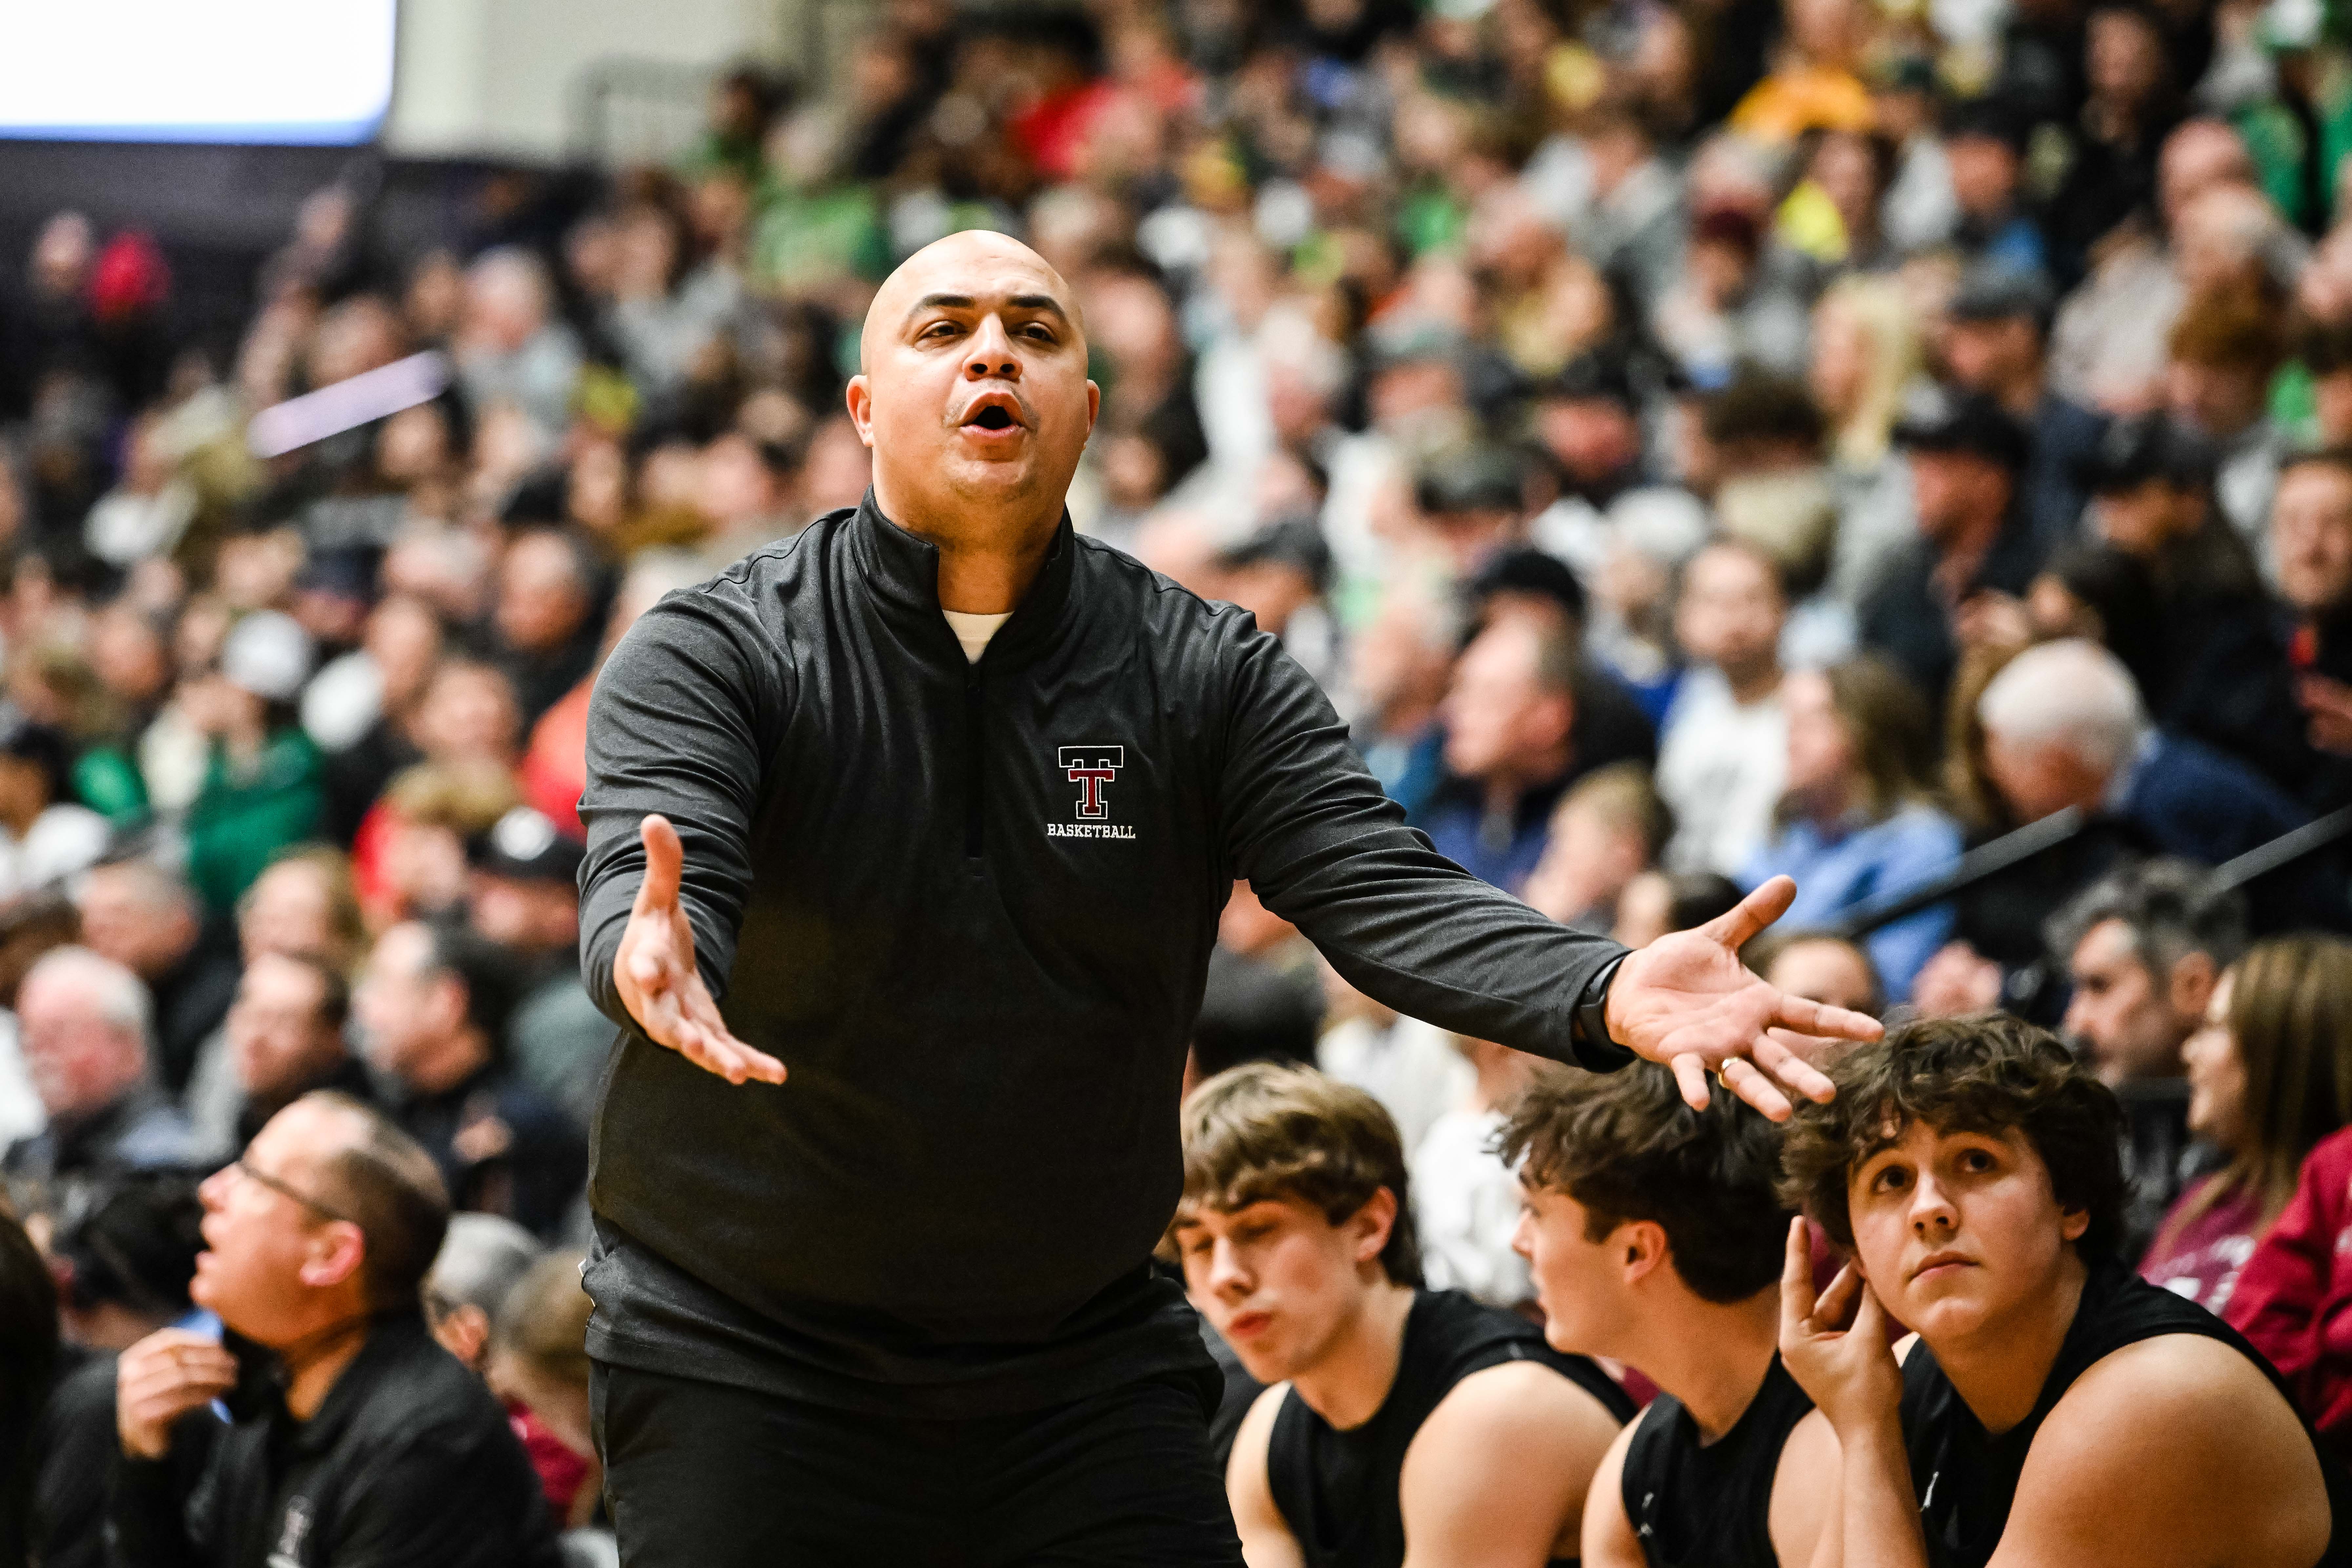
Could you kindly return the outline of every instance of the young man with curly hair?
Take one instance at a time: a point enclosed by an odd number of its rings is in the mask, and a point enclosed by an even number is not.
[[[1845,1568],[2128,1563],[2141,1568],[2298,1568],[2352,1562],[2351,1490],[2259,1353],[2203,1308],[2141,1280],[2114,1253],[2122,1194],[2116,1099],[2049,1033],[2006,1016],[1982,1015],[1915,1023],[1837,1061],[1835,1100],[1801,1110],[1783,1143],[1788,1191],[1853,1259],[1816,1300],[1803,1224],[1790,1226],[1782,1279],[1781,1356],[1834,1427],[1842,1455],[1839,1527]],[[1889,1319],[1916,1335],[1890,1352]]]
[[[1370,1095],[1309,1070],[1254,1062],[1216,1076],[1195,1091],[1183,1107],[1184,1191],[1169,1236],[1193,1301],[1265,1389],[1241,1424],[1227,1470],[1227,1494],[1249,1568],[1375,1568],[1473,1563],[1532,1568],[1575,1560],[1582,1506],[1595,1468],[1634,1407],[1620,1387],[1587,1358],[1551,1351],[1534,1324],[1457,1292],[1423,1289],[1402,1148],[1392,1121]]]
[[[1516,1101],[1501,1136],[1502,1157],[1518,1169],[1525,1205],[1516,1244],[1528,1258],[1550,1345],[1627,1363],[1660,1386],[1661,1394],[1614,1441],[1597,1473],[1581,1518],[1583,1568],[1800,1568],[1812,1562],[1835,1500],[1836,1442],[1827,1423],[1780,1363],[1777,1349],[1780,1240],[1788,1215],[1777,1191],[1780,1136],[1773,1123],[1727,1096],[1693,1111],[1667,1072],[1637,1066],[1609,1077],[1548,1068]]]

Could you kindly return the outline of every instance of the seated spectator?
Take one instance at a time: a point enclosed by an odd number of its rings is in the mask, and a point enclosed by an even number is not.
[[[536,1480],[495,1399],[427,1334],[416,1308],[418,1286],[438,1247],[449,1210],[433,1160],[376,1112],[340,1096],[319,1093],[283,1110],[236,1161],[204,1184],[206,1242],[192,1293],[249,1346],[241,1357],[209,1336],[163,1329],[124,1352],[116,1393],[120,1440],[108,1515],[115,1561],[129,1568],[170,1564],[247,1564],[332,1542],[336,1552],[373,1551],[384,1561],[551,1568],[559,1560]],[[236,1418],[224,1425],[209,1407],[226,1398]],[[275,1356],[278,1379],[270,1380],[262,1355]],[[188,1507],[196,1491],[213,1500],[203,1510]]]
[[[2182,1047],[2189,1087],[2188,1131],[2220,1152],[2227,1164],[2183,1188],[2138,1266],[2142,1277],[2224,1315],[2240,1270],[2292,1197],[2303,1162],[2319,1142],[2352,1119],[2352,947],[2331,938],[2303,936],[2272,940],[2248,951],[2214,985],[2204,1025]]]
[[[295,705],[310,668],[310,638],[292,618],[274,611],[257,611],[240,619],[222,646],[216,672],[188,684],[181,699],[211,747],[204,782],[186,816],[190,879],[214,912],[224,915],[279,850],[316,835],[325,803],[323,766],[319,750],[299,726]]]
[[[1457,644],[1450,615],[1431,599],[1417,595],[1391,594],[1370,621],[1357,630],[1349,642],[1348,683],[1357,702],[1350,738],[1386,794],[1412,816],[1418,816],[1442,776],[1444,735],[1437,719]]]
[[[194,1176],[182,1172],[139,1172],[112,1176],[94,1187],[88,1205],[56,1227],[47,1248],[58,1284],[61,1327],[69,1343],[95,1352],[118,1352],[161,1327],[184,1321],[192,1312],[188,1291],[197,1252],[205,1246],[198,1229],[202,1216]]]
[[[1618,500],[1647,483],[1639,403],[1623,355],[1597,351],[1580,355],[1536,389],[1531,410],[1532,431],[1559,485],[1560,496],[1531,523],[1534,538],[1545,552],[1565,562],[1582,577],[1598,576],[1609,558],[1613,530],[1611,512]]]
[[[466,930],[412,921],[395,926],[380,938],[352,1000],[370,1060],[398,1096],[392,1114],[404,1130],[431,1153],[459,1207],[504,1215],[542,1237],[551,1236],[576,1201],[587,1169],[585,1142],[559,1107],[514,1072],[501,1047],[516,985],[512,956]]]
[[[2258,1352],[2207,1310],[2137,1279],[2114,1254],[2122,1190],[2116,1100],[2047,1033],[2011,1017],[1986,1016],[1916,1023],[1833,1060],[1834,1100],[1799,1105],[1783,1146],[1788,1191],[1853,1258],[1817,1300],[1805,1224],[1791,1225],[1782,1284],[1781,1356],[1838,1434],[1842,1546],[1847,1563],[1984,1564],[1992,1561],[2303,1564],[2340,1562],[2352,1491]],[[1898,1368],[1889,1346],[1890,1321],[1917,1334]]]
[[[37,960],[19,987],[16,1007],[24,1060],[48,1121],[43,1131],[14,1142],[0,1161],[16,1212],[72,1217],[82,1210],[100,1183],[127,1173],[184,1170],[202,1153],[185,1121],[154,1079],[151,1066],[151,1017],[148,993],[131,972],[86,948],[63,946]]]
[[[1978,704],[1990,779],[2016,821],[2029,824],[2067,807],[2114,816],[2158,852],[2216,866],[2302,824],[2305,815],[2294,802],[2252,770],[2198,742],[2164,731],[2150,723],[2128,673],[2112,653],[2084,640],[2063,639],[2032,647],[2009,663],[1986,688]]]
[[[2280,313],[2251,291],[2241,294],[2192,296],[2171,328],[2166,391],[2172,414],[2218,446],[2219,460],[2214,489],[2221,516],[2250,542],[2260,540],[2269,514],[2287,438],[2267,416],[2267,389],[2286,352]]]
[[[1614,923],[1619,900],[1632,879],[1655,864],[1673,831],[1674,816],[1654,789],[1649,773],[1636,763],[1619,763],[1590,772],[1561,797],[1549,826],[1544,852],[1524,887],[1523,895],[1531,907],[1562,923],[1603,933]]]
[[[2352,1459],[2352,1313],[2345,1310],[2352,1293],[2352,1126],[2328,1135],[2315,1145],[2299,1170],[2293,1196],[2242,1267],[2226,1306],[2227,1321],[2242,1331],[2284,1379],[2299,1408],[2308,1415],[2340,1463]]]
[[[495,1315],[509,1292],[542,1254],[537,1239],[511,1221],[491,1215],[456,1213],[451,1215],[444,1242],[420,1289],[427,1324],[436,1342],[475,1373],[487,1374]]]
[[[345,1049],[344,1034],[350,991],[342,976],[316,959],[264,952],[249,961],[226,1021],[226,1042],[242,1102],[237,1117],[236,1146],[242,1147],[278,1110],[315,1089],[332,1089],[363,1100],[373,1098],[365,1066]]]
[[[2202,1153],[2192,1149],[2183,1047],[2206,1022],[2217,983],[2244,950],[2246,938],[2243,900],[2214,886],[2209,874],[2189,864],[2161,861],[2123,868],[2086,888],[2050,921],[2049,950],[2073,986],[2062,1026],[2070,1043],[2098,1078],[2121,1096],[2127,1136],[2121,1257],[2138,1258]]]
[[[177,1094],[186,1086],[204,1043],[223,1021],[238,984],[239,966],[232,933],[221,923],[208,920],[193,887],[151,859],[119,860],[93,869],[82,880],[76,897],[84,941],[94,952],[133,971],[152,996],[157,1071],[166,1088]]]
[[[508,547],[499,567],[498,596],[493,616],[501,664],[513,684],[522,725],[527,729],[594,667],[601,629],[593,618],[596,596],[594,574],[581,544],[561,530],[541,529],[520,533]]]
[[[508,1027],[505,1048],[523,1078],[562,1106],[583,1131],[591,1122],[605,1059],[614,1037],[612,1026],[588,996],[579,975],[577,872],[584,847],[528,805],[513,807],[468,846],[468,923],[476,932],[516,955],[522,968],[520,993]]]
[[[1500,1140],[1501,1158],[1518,1171],[1525,1201],[1516,1242],[1529,1262],[1551,1347],[1637,1366],[1662,1392],[1613,1442],[1595,1475],[1582,1519],[1580,1562],[1586,1568],[1706,1563],[1720,1568],[1777,1568],[1811,1563],[1835,1493],[1821,1483],[1839,1463],[1834,1437],[1777,1355],[1779,1237],[1785,1214],[1777,1192],[1779,1130],[1730,1095],[1718,1096],[1705,1112],[1690,1110],[1666,1070],[1642,1063],[1605,1078],[1547,1067],[1511,1108]]]
[[[1741,879],[1750,889],[1780,873],[1796,879],[1798,894],[1783,921],[1792,929],[1829,925],[1856,907],[1901,893],[1948,870],[1960,853],[1961,829],[1928,799],[1933,742],[1924,705],[1899,676],[1876,659],[1859,658],[1822,670],[1794,673],[1785,683],[1787,780],[1777,836],[1744,866]],[[1937,906],[1880,927],[1865,938],[1870,958],[1892,997],[1908,997],[1915,974],[1951,931],[1950,907]]]
[[[1480,634],[1463,653],[1444,704],[1446,778],[1421,823],[1438,851],[1484,879],[1517,893],[1541,856],[1552,808],[1580,771],[1571,736],[1576,709],[1577,664],[1573,646],[1523,621],[1505,618]]]
[[[1588,633],[1588,599],[1574,573],[1560,561],[1536,549],[1514,549],[1493,557],[1464,588],[1471,638],[1506,619],[1526,622],[1548,637],[1589,649],[1599,638]],[[1574,679],[1575,710],[1570,729],[1570,743],[1582,768],[1596,769],[1627,760],[1647,766],[1654,763],[1656,742],[1649,700],[1643,692],[1589,656],[1580,660]]]
[[[332,843],[348,844],[384,784],[422,755],[410,733],[442,652],[442,627],[433,610],[421,599],[394,593],[384,597],[369,615],[361,648],[325,667],[305,692],[306,727],[329,752],[322,768],[326,800],[321,827]],[[329,744],[356,715],[345,711],[331,716],[337,728],[321,739],[321,723],[310,720],[311,706],[331,700],[368,716],[355,738],[341,747]]]
[[[1779,652],[1787,607],[1779,569],[1770,558],[1753,546],[1727,540],[1702,549],[1686,566],[1675,620],[1678,641],[1696,664],[1685,673],[1660,731],[1657,788],[1678,825],[1665,858],[1673,868],[1737,874],[1765,844],[1782,790],[1789,746]]]
[[[1403,1156],[1393,1125],[1370,1097],[1307,1071],[1255,1065],[1211,1079],[1187,1100],[1183,1113],[1184,1194],[1168,1236],[1193,1300],[1256,1380],[1272,1384],[1242,1422],[1227,1472],[1227,1490],[1245,1554],[1254,1561],[1343,1562],[1398,1568],[1407,1552],[1449,1562],[1502,1555],[1531,1563],[1575,1553],[1583,1500],[1595,1468],[1633,1405],[1590,1360],[1552,1352],[1526,1320],[1454,1293],[1423,1290]]]
[[[1743,951],[1743,959],[1782,993],[1876,1017],[1886,1012],[1887,1001],[1883,982],[1866,947],[1841,936],[1799,930],[1769,945],[1761,937]]]
[[[1944,144],[1959,218],[1954,239],[1976,265],[2033,277],[2047,268],[2050,249],[2041,229],[2024,209],[2021,192],[2032,125],[2020,106],[1989,96],[1955,105],[1946,120]]]
[[[54,889],[67,878],[88,868],[103,856],[112,837],[108,819],[75,800],[70,778],[74,749],[68,738],[57,729],[11,714],[0,719],[0,903],[38,891]]]
[[[507,1401],[515,1429],[540,1478],[551,1513],[560,1524],[575,1528],[589,1524],[600,1503],[601,1477],[592,1429],[589,1356],[584,1343],[592,1304],[581,1282],[584,1256],[577,1251],[551,1254],[535,1261],[502,1299],[492,1336],[488,1373],[491,1387]]]
[[[110,1458],[117,1446],[115,1405],[118,1353],[161,1328],[205,1328],[211,1315],[192,1309],[189,1293],[197,1255],[205,1244],[199,1229],[203,1215],[193,1175],[120,1177],[99,1191],[84,1216],[58,1233],[50,1247],[50,1269],[58,1279],[60,1317],[68,1342],[36,1438],[41,1461],[34,1492],[34,1558],[45,1568],[102,1568],[106,1559],[103,1526]]]
[[[1519,1206],[1516,1178],[1496,1153],[1495,1140],[1503,1125],[1503,1109],[1525,1088],[1538,1059],[1491,1042],[1454,1036],[1453,1046],[1473,1069],[1470,1089],[1439,1114],[1408,1154],[1415,1233],[1420,1239],[1425,1286],[1435,1290],[1455,1289],[1491,1305],[1519,1310],[1533,1300],[1526,1265],[1511,1246]]]
[[[1832,282],[1815,305],[1808,390],[1829,426],[1829,476],[1838,510],[1828,588],[1839,603],[1850,607],[1857,602],[1889,557],[1908,543],[1914,533],[1906,468],[1891,448],[1891,433],[1905,396],[1920,373],[1919,324],[1898,286],[1885,277],[1850,274]]]
[[[1955,616],[1979,595],[1989,592],[2015,596],[2024,594],[2046,553],[2023,510],[2021,479],[2030,453],[2027,434],[1999,405],[1979,395],[1927,398],[1895,429],[1895,438],[1909,458],[1918,535],[1869,591],[1857,614],[1862,645],[1884,655],[1907,678],[1934,710],[1939,711],[1958,660]]]
[[[1338,675],[1336,632],[1323,604],[1334,574],[1332,555],[1312,511],[1295,511],[1269,522],[1247,537],[1227,546],[1216,556],[1217,595],[1252,613],[1260,628],[1281,639],[1286,652],[1327,688]]]
[[[583,359],[572,329],[552,315],[551,289],[545,267],[530,251],[503,246],[484,253],[471,263],[464,277],[463,315],[452,345],[457,362],[459,384],[470,405],[483,410],[502,403],[520,409],[538,432],[551,435],[564,428]]]
[[[1982,263],[1965,277],[1947,309],[1941,348],[1954,384],[1962,389],[1991,398],[2031,432],[2030,455],[2019,479],[2023,507],[2036,539],[2047,552],[2076,540],[2088,495],[2080,468],[2097,446],[2105,421],[2048,385],[2048,335],[2056,299],[2036,264],[2012,258]]]
[[[464,838],[485,829],[515,801],[517,718],[512,685],[495,666],[451,658],[441,663],[426,689],[411,729],[437,784],[431,796],[446,804],[432,813],[451,818],[479,817],[444,846],[440,858],[452,872],[447,888],[404,889],[399,882],[415,870],[399,865],[402,811],[397,801],[400,781],[418,773],[414,765],[391,777],[383,795],[369,808],[350,840],[353,872],[363,907],[384,923],[414,913],[403,900],[442,893],[453,903],[461,896],[462,847]],[[493,795],[504,797],[491,808]]]
[[[1436,554],[1456,577],[1472,576],[1493,556],[1525,543],[1528,526],[1525,468],[1517,456],[1496,447],[1466,446],[1433,453],[1415,478],[1414,500]]]
[[[240,901],[237,917],[240,949],[247,962],[265,952],[310,958],[341,973],[352,970],[364,951],[365,932],[347,858],[341,851],[315,844],[281,854]]]
[[[2280,470],[2266,539],[2284,613],[2285,657],[2296,700],[2305,716],[2305,737],[2312,747],[2328,755],[2333,764],[2316,769],[2310,792],[2315,807],[2352,803],[2352,448],[2331,448],[2290,459]]]
[[[371,822],[373,855],[366,865],[362,903],[367,923],[379,930],[404,919],[457,919],[464,912],[469,890],[467,849],[518,805],[519,794],[511,769],[484,761],[448,763],[425,763],[404,771],[387,788]]]
[[[364,933],[347,858],[340,851],[319,844],[283,852],[238,901],[237,942],[248,969],[265,956],[289,958],[327,969],[344,991],[364,946]],[[206,1145],[223,1150],[240,1145],[259,1124],[238,1125],[248,1095],[226,1025],[205,1040],[183,1098],[184,1107]],[[373,1097],[354,1080],[339,1085],[364,1099]]]
[[[2213,502],[2214,448],[2167,415],[2116,422],[2082,469],[2098,497],[2089,519],[2102,541],[2130,556],[2147,574],[2158,632],[2150,655],[2134,668],[2152,718],[2163,727],[2205,741],[2254,765],[2274,782],[2300,790],[2312,768],[2312,752],[2301,739],[2285,668],[2278,658],[2259,571],[2244,541],[2221,516]]]

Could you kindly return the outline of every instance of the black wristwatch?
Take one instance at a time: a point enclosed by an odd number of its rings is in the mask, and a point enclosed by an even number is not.
[[[1609,989],[1625,959],[1631,955],[1630,951],[1612,959],[1590,980],[1580,993],[1572,1015],[1572,1047],[1579,1065],[1593,1072],[1612,1072],[1638,1059],[1636,1053],[1612,1039],[1607,1027],[1606,1005]]]

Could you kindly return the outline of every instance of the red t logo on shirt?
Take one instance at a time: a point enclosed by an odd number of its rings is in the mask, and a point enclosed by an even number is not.
[[[1103,790],[1124,765],[1123,745],[1066,745],[1059,748],[1058,762],[1069,781],[1082,786],[1076,812],[1080,819],[1103,819],[1108,815]]]

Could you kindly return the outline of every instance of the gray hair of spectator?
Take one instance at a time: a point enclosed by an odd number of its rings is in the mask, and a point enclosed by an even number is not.
[[[359,1226],[365,1239],[361,1275],[370,1306],[381,1310],[418,1305],[422,1285],[442,1247],[451,1214],[446,1184],[429,1152],[375,1108],[337,1090],[314,1090],[295,1103],[330,1109],[343,1115],[357,1129],[354,1136],[322,1160],[319,1179],[330,1203]]]
[[[513,298],[525,299],[543,317],[551,308],[551,287],[546,268],[535,255],[521,246],[500,246],[482,252],[467,268],[467,282],[473,286],[502,290]]]
[[[100,1019],[145,1050],[152,1039],[152,1002],[145,984],[130,969],[82,945],[65,945],[45,953],[27,971],[21,989],[38,984],[67,983],[81,986]]]
[[[147,908],[161,912],[180,912],[194,917],[198,913],[196,893],[184,877],[145,856],[132,856],[103,862],[89,874],[121,878],[133,887]]]
[[[2055,961],[2063,966],[2092,929],[2114,920],[2127,929],[2135,955],[2160,983],[2185,956],[2200,952],[2210,956],[2218,973],[2242,955],[2249,942],[2245,901],[2238,891],[2221,887],[2210,871],[2184,860],[2158,859],[2125,867],[2099,879],[2070,900],[2048,921],[2044,935]]]
[[[515,1285],[541,1257],[541,1248],[530,1233],[507,1217],[484,1214],[462,1213],[450,1215],[444,1241],[423,1286],[429,1300],[441,1312],[470,1304],[492,1319]]]
[[[1978,701],[1978,715],[1988,734],[2019,744],[2062,744],[2074,751],[2088,766],[2111,771],[2122,766],[2136,751],[2149,724],[2137,690],[2126,667],[2108,650],[2087,640],[2068,638],[2040,644],[2016,656],[1988,685]]]

